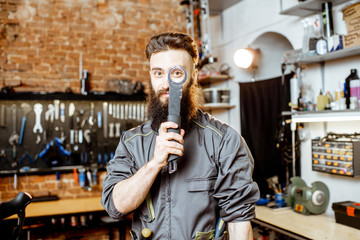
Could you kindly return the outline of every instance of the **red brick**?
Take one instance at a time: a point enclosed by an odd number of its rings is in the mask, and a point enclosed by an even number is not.
[[[16,64],[3,64],[2,67],[5,71],[10,71],[17,70],[17,68]]]
[[[13,199],[17,194],[17,192],[15,191],[9,191],[7,192],[2,192],[1,195],[1,201],[7,201]]]

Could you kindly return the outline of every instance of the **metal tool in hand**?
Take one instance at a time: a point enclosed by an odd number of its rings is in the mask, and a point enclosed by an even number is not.
[[[183,85],[187,79],[187,72],[182,66],[176,66],[171,68],[168,74],[169,92],[169,102],[168,121],[175,122],[179,127],[175,129],[169,127],[168,132],[180,133],[181,125],[181,110],[182,88]],[[177,169],[177,165],[176,161],[179,157],[178,155],[170,154],[168,158],[169,174],[174,173]]]

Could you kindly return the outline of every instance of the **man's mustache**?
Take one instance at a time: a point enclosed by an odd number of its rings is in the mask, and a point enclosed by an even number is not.
[[[169,89],[162,89],[158,91],[157,94],[158,97],[163,94],[165,94],[169,93]]]

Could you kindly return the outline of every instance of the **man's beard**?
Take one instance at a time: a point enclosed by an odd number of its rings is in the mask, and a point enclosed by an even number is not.
[[[199,92],[200,94],[199,88],[193,83],[193,79],[190,79],[190,86],[186,88],[183,88],[181,103],[181,128],[185,130],[190,129],[191,123],[191,119],[195,119],[197,115]],[[160,91],[156,94],[150,83],[150,92],[148,98],[148,117],[153,121],[151,126],[153,130],[157,131],[162,123],[167,121],[168,113],[168,101],[164,103],[160,101],[160,95],[163,93],[168,92],[168,90],[164,90]]]

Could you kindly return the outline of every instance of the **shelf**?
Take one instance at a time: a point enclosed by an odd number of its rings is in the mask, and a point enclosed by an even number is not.
[[[285,15],[290,15],[294,16],[305,17],[313,14],[320,13],[322,10],[321,3],[322,5],[323,0],[307,0],[307,1],[300,3],[293,7],[281,11],[280,14]],[[331,1],[333,5],[333,6],[348,2],[348,0],[333,0]],[[282,4],[282,0],[280,0],[281,2]]]
[[[345,121],[359,121],[360,119],[360,110],[350,110],[336,111],[332,111],[328,110],[330,111],[308,112],[296,112],[289,114],[289,112],[284,112],[283,115],[291,115],[292,122],[296,123],[315,122],[324,122]]]
[[[220,82],[232,79],[233,77],[226,75],[216,75],[218,76],[214,75],[216,76],[212,76],[200,77],[198,79],[198,83],[201,84],[208,84],[213,83]]]
[[[69,166],[63,166],[47,168],[38,168],[25,166],[20,168],[19,170],[13,169],[0,170],[0,176],[5,175],[12,175],[17,173],[21,175],[30,174],[40,175],[43,174],[54,174],[52,173],[59,171],[57,172],[68,173],[73,172],[73,169],[83,169],[81,168],[88,169],[92,169],[96,168],[99,171],[104,171],[105,167],[104,166],[94,165],[73,165]]]
[[[323,55],[317,55],[303,58],[299,60],[299,63],[302,64],[317,63],[332,60],[344,58],[353,56],[360,55],[360,46],[356,46],[351,48],[343,49],[325,54]]]
[[[211,103],[209,104],[203,104],[200,108],[203,110],[209,110],[226,109],[231,109],[235,107],[235,105],[231,105],[227,103]]]
[[[87,95],[76,94],[72,93],[56,92],[52,93],[32,92],[18,92],[14,93],[10,93],[8,94],[0,93],[0,100],[52,100],[56,99],[63,100],[75,100],[83,101],[81,100],[102,101],[144,101],[146,98],[145,94],[137,94],[129,95],[119,94],[115,92],[92,92]]]

